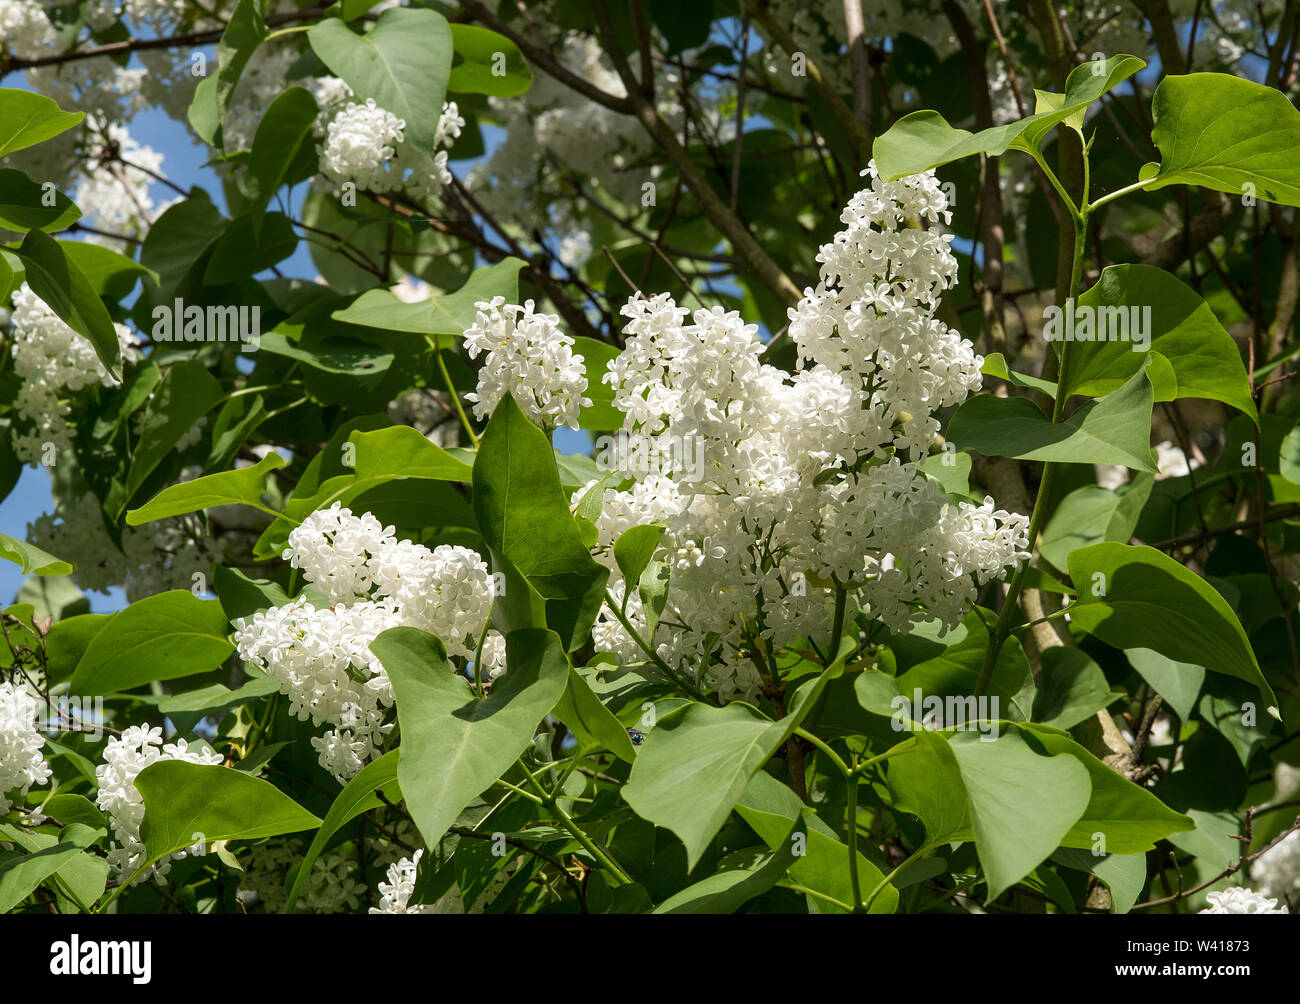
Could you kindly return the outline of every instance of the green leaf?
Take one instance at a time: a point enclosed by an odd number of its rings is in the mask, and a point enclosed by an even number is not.
[[[1152,139],[1161,152],[1161,163],[1144,165],[1138,177],[1152,190],[1178,183],[1205,187],[1238,196],[1249,194],[1263,200],[1300,207],[1300,162],[1295,155],[1300,146],[1300,113],[1279,90],[1239,77],[1214,72],[1165,76],[1152,99]]]
[[[622,533],[614,544],[613,551],[615,560],[627,586],[625,593],[624,610],[626,609],[626,595],[630,594],[632,585],[640,582],[642,574],[653,558],[664,532],[664,527],[649,525],[632,526]]]
[[[987,881],[989,902],[1032,871],[1055,850],[1087,807],[1091,791],[1088,771],[1071,757],[1039,756],[1017,732],[1005,733],[993,742],[983,742],[972,733],[958,732],[949,740],[967,794],[976,846]]]
[[[221,684],[214,684],[193,690],[167,696],[157,703],[158,710],[164,714],[171,716],[177,713],[200,713],[209,714],[279,692],[280,686],[279,681],[272,677],[263,675],[249,680],[235,691]]]
[[[330,337],[319,340],[312,348],[300,347],[299,343],[288,338],[278,330],[261,335],[258,348],[262,351],[292,359],[323,372],[348,376],[365,376],[384,373],[391,366],[395,357],[393,352],[371,343],[349,338]]]
[[[640,817],[674,831],[686,846],[688,868],[694,867],[754,775],[785,740],[784,729],[737,702],[718,708],[694,702],[683,713],[658,722],[641,747],[627,784],[621,789],[624,799]]]
[[[1021,388],[1039,390],[1054,399],[1059,386],[1054,382],[1010,370],[1002,353],[996,352],[986,357],[980,369],[981,373],[1001,379]]]
[[[117,300],[125,299],[135,286],[139,276],[151,277],[156,283],[157,274],[134,260],[109,248],[81,241],[67,241],[60,244],[68,258],[82,270],[96,293]]]
[[[204,78],[196,90],[187,114],[188,119],[198,135],[211,146],[223,146],[222,125],[236,87],[247,63],[268,34],[263,17],[265,3],[257,0],[239,0],[227,23],[217,47],[218,68],[216,73]]]
[[[798,859],[794,852],[796,834],[807,836],[806,824],[800,816],[775,850],[764,852],[749,849],[730,856],[731,861],[714,874],[683,889],[666,900],[653,911],[657,914],[731,914],[749,900],[773,887]]]
[[[267,781],[247,773],[220,766],[196,764],[177,760],[162,760],[143,769],[134,782],[144,799],[145,813],[140,832],[148,855],[144,867],[175,851],[190,847],[201,839],[209,846],[218,840],[249,840],[317,828],[321,821]]]
[[[581,408],[579,418],[579,428],[590,430],[607,430],[622,429],[625,415],[613,406],[614,387],[603,380],[609,362],[622,353],[618,346],[585,336],[577,336],[574,340],[574,353],[582,357],[588,383],[582,395],[592,401],[592,405]]]
[[[1150,496],[1154,480],[1150,474],[1140,473],[1130,481],[1113,490],[1096,485],[1087,485],[1070,493],[1060,502],[1044,530],[1040,544],[1040,553],[1057,568],[1064,569],[1068,566],[1068,555],[1076,548],[1104,541],[1127,543],[1133,535],[1143,508]]]
[[[47,198],[45,190],[22,171],[11,169],[0,169],[0,226],[18,232],[26,232],[32,229],[51,231],[64,229],[82,216],[78,207],[63,193],[51,190],[53,205],[46,205]]]
[[[226,230],[227,221],[205,196],[194,195],[169,207],[153,224],[145,238],[140,255],[141,263],[154,271],[157,277],[159,303],[168,304],[182,289],[187,279],[201,274],[199,269],[214,244]]]
[[[1043,650],[1041,654],[1042,669],[1038,682],[1037,696],[1034,703],[1033,721],[1063,729],[1069,729],[1090,717],[1110,703],[1112,698],[1110,686],[1098,664],[1080,649],[1064,646],[1055,646]]]
[[[970,454],[945,449],[935,454],[929,455],[917,463],[916,467],[929,477],[939,483],[947,494],[971,497],[969,480],[972,467],[972,459]]]
[[[1147,878],[1146,854],[1112,854],[1101,856],[1079,849],[1063,848],[1052,854],[1052,860],[1069,868],[1093,874],[1105,884],[1111,895],[1111,912],[1117,914],[1127,913],[1138,900]]]
[[[1248,686],[1238,681],[1217,676],[1212,678],[1198,704],[1199,715],[1208,726],[1218,731],[1236,753],[1243,767],[1248,769],[1257,750],[1269,742],[1275,723],[1268,718],[1261,718],[1253,712],[1253,695]]]
[[[532,74],[522,54],[514,42],[497,32],[475,25],[457,23],[450,26],[452,41],[457,62],[452,68],[446,87],[452,92],[483,94],[500,98],[515,97],[526,92],[532,84]]]
[[[214,567],[212,587],[228,619],[232,622],[241,617],[247,617],[260,610],[287,605],[290,599],[278,583],[268,580],[252,579],[239,570],[218,565]]]
[[[1234,814],[1227,812],[1211,812],[1192,808],[1187,814],[1195,823],[1195,829],[1172,835],[1169,840],[1175,847],[1197,858],[1198,868],[1204,868],[1211,876],[1240,860],[1242,850],[1240,821]]]
[[[83,853],[84,842],[89,842],[88,834],[79,834],[81,839],[69,842],[61,842],[31,853],[12,851],[0,853],[0,913],[9,913],[33,892],[42,883],[73,858]]]
[[[1058,729],[1038,724],[1018,723],[1014,726],[1031,746],[1055,759],[1073,758],[1087,770],[1091,786],[1087,807],[1061,841],[1062,846],[1121,854],[1139,853],[1152,849],[1158,840],[1194,828],[1192,820],[1168,807],[1151,792],[1124,778]]]
[[[63,793],[50,796],[42,803],[41,810],[48,816],[64,824],[80,823],[93,829],[109,827],[107,817],[86,796],[70,793]]]
[[[68,891],[82,909],[88,909],[103,891],[107,874],[107,863],[83,851],[106,833],[103,829],[72,822],[58,835],[30,832],[6,825],[0,831],[0,835],[23,847],[26,853],[16,851],[0,854],[0,913],[8,913],[37,887],[52,876],[58,876],[60,886]]]
[[[247,170],[251,190],[250,195],[249,216],[254,237],[260,238],[262,222],[267,206],[277,190],[284,184],[293,182],[301,171],[304,161],[314,155],[313,129],[318,113],[318,105],[312,94],[303,87],[291,87],[278,96],[271,104],[257,126]]]
[[[1245,633],[1230,605],[1206,581],[1156,549],[1105,542],[1072,551],[1068,567],[1079,597],[1070,607],[1072,625],[1120,649],[1150,648],[1171,659],[1205,665],[1208,669],[1242,679],[1258,688],[1272,714],[1277,717],[1277,699],[1263,675]]]
[[[85,613],[58,620],[52,625],[46,640],[47,676],[51,684],[70,679],[90,640],[103,628],[113,615]]]
[[[1148,350],[1158,352],[1171,364],[1176,382],[1170,393],[1160,387],[1155,400],[1203,398],[1221,401],[1256,418],[1250,385],[1237,345],[1202,298],[1178,278],[1158,267],[1136,264],[1105,267],[1097,283],[1079,297],[1075,315],[1085,308],[1091,311],[1095,336],[1105,327],[1110,340],[1078,341],[1072,346],[1067,394],[1099,396],[1115,390],[1142,368],[1144,352],[1134,349],[1143,343],[1132,339],[1138,329],[1150,338]]]
[[[26,578],[19,590],[16,599],[17,603],[31,603],[34,608],[34,616],[42,618],[52,618],[57,621],[88,613],[90,606],[89,601],[70,577],[59,576],[37,577]]]
[[[765,772],[759,772],[753,777],[736,806],[736,811],[770,848],[778,854],[791,844],[800,830],[790,828],[801,817],[806,827],[806,844],[789,869],[787,877],[778,883],[790,887],[799,886],[816,894],[807,896],[819,913],[848,913],[852,911],[853,890],[850,875],[849,849],[815,813],[802,804],[790,789]],[[859,878],[864,897],[884,881],[884,874],[859,849],[857,857]],[[897,910],[899,899],[896,886],[889,884],[884,886],[868,912],[872,914],[892,914]]]
[[[434,847],[467,804],[505,773],[531,742],[537,726],[561,698],[567,684],[569,663],[556,634],[540,629],[522,629],[506,636],[508,673],[495,682],[488,698],[478,699],[465,678],[450,669],[442,643],[433,636],[413,628],[398,627],[384,632],[369,646],[386,668],[394,690],[402,742],[398,776],[408,809],[427,846]]]
[[[356,446],[356,486],[370,487],[395,478],[417,478],[430,480],[468,482],[472,476],[472,467],[429,441],[416,430],[408,426],[395,426],[366,432],[353,431],[347,440]]]
[[[245,504],[264,509],[261,497],[266,488],[266,480],[271,471],[284,465],[285,461],[278,453],[272,452],[252,466],[202,477],[166,488],[143,506],[127,511],[126,524],[133,526],[225,504]]]
[[[211,428],[211,449],[204,467],[205,471],[220,470],[229,466],[235,455],[248,438],[268,417],[264,396],[259,394],[228,397],[217,414]]]
[[[559,634],[569,652],[584,644],[601,606],[609,571],[591,557],[561,488],[550,443],[540,429],[525,416],[508,392],[495,410],[482,437],[473,471],[473,506],[479,529],[490,548],[504,557],[545,601],[547,625]]]
[[[397,777],[400,748],[389,752],[368,764],[350,780],[333,802],[305,854],[292,871],[284,913],[292,913],[301,890],[316,860],[334,834],[349,821],[364,812],[384,806],[384,800],[395,803],[402,799]],[[384,795],[382,800],[376,792]]]
[[[1294,484],[1300,484],[1300,423],[1297,423],[1284,438],[1280,447],[1279,460],[1279,472],[1282,477]]]
[[[74,569],[74,565],[56,557],[33,545],[0,532],[0,558],[11,561],[20,566],[24,573],[33,573],[39,575],[69,575]]]
[[[1044,110],[1014,122],[973,133],[952,127],[938,112],[927,110],[917,111],[903,117],[875,141],[873,152],[879,176],[887,181],[922,172],[962,158],[981,153],[997,156],[1012,148],[1037,155],[1043,140],[1053,127],[1070,119],[1106,92],[1144,67],[1145,63],[1133,56],[1119,55],[1097,64],[1088,62],[1074,68],[1067,79],[1065,92],[1050,110]]]
[[[987,393],[967,400],[951,418],[947,439],[962,449],[971,449],[986,455],[1065,463],[1118,464],[1137,470],[1156,473],[1155,455],[1149,444],[1153,391],[1144,367],[1117,390],[1081,406],[1063,422],[1053,423],[1034,403],[1024,397],[1000,398]]]
[[[566,691],[551,713],[571,730],[583,745],[599,744],[629,764],[635,761],[635,749],[625,728],[592,691],[590,687],[575,669],[570,669]]]
[[[258,217],[258,227],[254,226],[251,214],[246,214],[231,221],[214,244],[203,275],[203,282],[208,285],[218,286],[234,282],[270,268],[291,255],[297,246],[298,238],[288,218],[283,213],[272,213]]]
[[[384,288],[365,291],[346,308],[333,312],[333,319],[359,325],[387,330],[460,337],[474,323],[477,311],[474,304],[501,296],[509,303],[518,300],[518,273],[527,263],[517,258],[505,258],[500,262],[475,269],[464,285],[454,293],[432,297],[416,303],[406,303]]]
[[[331,71],[346,82],[360,101],[373,98],[377,105],[405,121],[405,141],[431,158],[436,151],[435,140],[452,60],[452,36],[445,17],[430,9],[392,8],[384,11],[366,35],[353,32],[344,21],[334,18],[323,20],[308,32],[308,40],[313,50]]]
[[[896,809],[917,816],[925,828],[926,841],[922,849],[934,848],[942,844],[973,839],[967,796],[956,758],[949,743],[937,734],[929,731],[918,731],[908,741],[908,746],[889,760],[887,780],[892,802]]]
[[[988,645],[988,630],[979,612],[971,611],[965,615],[961,626],[948,632],[938,641],[946,646],[943,652],[911,667],[897,677],[896,683],[899,693],[912,699],[913,692],[918,690],[927,697],[960,697],[974,694]],[[1029,720],[1032,711],[1033,691],[1030,667],[1021,647],[1015,644],[1002,646],[989,684],[988,695],[997,699],[1001,714],[995,712],[993,717]]]
[[[0,92],[0,157],[47,140],[81,123],[85,116],[84,112],[65,112],[50,98],[27,90],[3,88]]]
[[[843,668],[843,655],[798,693],[789,713],[779,721],[762,718],[750,706],[736,702],[717,708],[701,703],[689,703],[681,714],[660,719],[643,743],[622,794],[627,804],[644,819],[674,831],[686,847],[688,868],[694,867],[756,773],[788,739],[814,705],[830,680],[839,676]]]
[[[286,506],[285,518],[279,519],[267,530],[259,544],[259,550],[264,540],[273,543],[264,551],[267,555],[280,552],[281,543],[298,520],[319,509],[328,508],[336,501],[346,505],[366,493],[395,481],[414,479],[467,482],[472,477],[472,467],[431,442],[410,426],[390,426],[369,431],[359,428],[346,431],[347,443],[355,448],[354,474],[331,477],[319,484],[311,494],[299,497],[298,493],[316,483],[307,477],[300,481],[294,497]],[[341,444],[331,443],[319,456],[347,456]],[[436,506],[436,500],[430,495],[430,507]]]
[[[144,413],[139,440],[132,456],[123,495],[105,501],[105,506],[114,508],[114,515],[120,515],[137,492],[161,462],[173,452],[176,443],[210,408],[225,396],[221,386],[209,373],[201,361],[193,359],[171,366]]]
[[[219,666],[235,649],[227,639],[227,619],[217,600],[200,600],[187,590],[173,590],[144,598],[119,611],[90,639],[73,675],[69,692],[80,695],[99,695],[128,690],[152,681],[172,679],[207,672]]]
[[[73,856],[62,863],[54,875],[56,893],[63,892],[74,906],[87,913],[105,890],[108,874],[108,863],[101,857],[87,853]],[[0,837],[31,853],[37,853],[63,842],[92,844],[99,836],[97,829],[78,824],[65,828],[67,840],[63,840],[65,833],[57,835],[32,831],[12,824],[0,823]],[[56,748],[59,744],[47,739],[46,749]],[[68,759],[84,759],[73,753]],[[61,900],[59,906],[62,911],[68,909]],[[93,767],[89,778],[94,779]]]
[[[1185,721],[1191,718],[1207,672],[1203,666],[1187,662],[1176,661],[1148,648],[1129,648],[1125,653],[1131,665],[1141,676],[1178,714]]]
[[[26,280],[34,292],[67,324],[90,341],[102,363],[113,377],[120,380],[122,376],[121,350],[112,319],[88,278],[67,255],[60,244],[39,230],[30,230],[18,249],[11,250],[23,260],[26,271]]]

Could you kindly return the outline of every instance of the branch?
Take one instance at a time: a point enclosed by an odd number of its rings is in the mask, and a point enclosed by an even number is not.
[[[719,197],[654,107],[636,88],[636,81],[624,54],[617,46],[607,8],[603,1],[595,4],[594,9],[601,40],[628,92],[628,101],[633,113],[676,169],[708,218],[720,230],[736,251],[754,271],[759,279],[777,296],[792,303],[801,298],[802,292],[761,246],[753,235]]]
[[[815,88],[829,106],[837,121],[852,143],[858,158],[858,168],[865,169],[871,157],[873,138],[869,129],[855,117],[852,111],[826,80],[815,63],[807,53],[803,53],[806,71]],[[802,51],[790,35],[773,17],[764,0],[746,0],[746,7],[770,38],[791,56]]]
[[[0,58],[0,78],[13,71],[52,65],[58,65],[105,56],[115,56],[139,51],[177,47],[195,47],[219,42],[226,29],[222,28],[191,32],[186,34],[154,38],[132,38],[77,51],[31,58]],[[266,27],[309,21],[325,13],[329,6],[321,5],[265,17]]]

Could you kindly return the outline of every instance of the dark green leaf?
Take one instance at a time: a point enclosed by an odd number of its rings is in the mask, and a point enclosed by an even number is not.
[[[26,280],[34,292],[68,325],[88,339],[107,370],[115,379],[122,379],[121,349],[113,322],[98,294],[84,273],[67,255],[60,244],[39,230],[31,230],[14,253],[22,259],[26,269]]]
[[[1233,610],[1217,591],[1193,572],[1153,548],[1105,542],[1072,551],[1069,562],[1070,574],[1080,595],[1070,607],[1072,625],[1119,649],[1150,648],[1173,660],[1206,665],[1208,669],[1242,679],[1258,688],[1272,714],[1277,715],[1277,699],[1262,673],[1249,642]]]
[[[46,190],[21,171],[12,169],[0,169],[0,226],[18,232],[26,232],[36,227],[47,232],[64,229],[82,216],[80,210],[67,196],[51,188],[47,196]]]
[[[1065,463],[1118,464],[1137,470],[1154,473],[1157,467],[1149,442],[1153,390],[1144,369],[1134,374],[1122,387],[1100,399],[1087,402],[1061,423],[1053,423],[1034,403],[1024,397],[1002,398],[987,394],[968,399],[952,417],[947,438],[961,449],[971,449],[986,455]]]

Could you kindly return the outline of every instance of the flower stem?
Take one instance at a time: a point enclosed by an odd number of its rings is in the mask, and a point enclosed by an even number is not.
[[[627,618],[607,588],[605,594],[605,602],[623,627],[637,645],[656,666],[672,680],[698,700],[706,700],[705,696],[698,688],[675,672],[654,650]]]
[[[858,790],[859,778],[855,773],[849,772],[847,784],[847,811],[848,847],[853,913],[863,913],[861,886],[858,862],[858,829],[857,825],[858,805]],[[856,753],[853,758],[856,766]]]
[[[558,803],[558,798],[541,784],[525,764],[521,755],[517,761],[528,779],[544,802],[556,815],[566,830],[617,880],[617,884],[632,884],[632,881],[625,871],[613,860],[612,856],[589,836]]]
[[[990,634],[984,660],[975,688],[975,696],[981,696],[987,691],[1001,650],[1011,630],[1011,623],[1030,562],[1028,557],[1013,574],[1000,614]],[[1059,463],[1047,461],[1044,466],[1028,529],[1030,551],[1036,549],[1038,536],[1047,514],[1047,508]],[[1080,293],[1086,244],[1089,209],[1075,216],[1072,267],[1068,298],[1072,300]],[[1060,342],[1058,384],[1051,421],[1055,424],[1062,421],[1069,387],[1068,383],[1071,340],[1064,337]]]
[[[435,357],[441,374],[460,420],[468,435],[473,446],[477,448],[479,444],[479,438],[468,418],[451,378],[445,362],[440,352],[435,349]]]

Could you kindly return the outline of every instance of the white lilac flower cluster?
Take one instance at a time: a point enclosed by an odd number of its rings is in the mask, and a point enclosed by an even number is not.
[[[944,198],[932,173],[884,184],[870,167],[871,187],[855,195],[841,218],[846,227],[819,254],[822,281],[790,311],[792,336],[806,367],[793,376],[763,363],[755,326],[720,308],[686,311],[665,295],[633,298],[625,307],[625,350],[608,365],[615,406],[625,414],[626,455],[662,458],[653,470],[624,470],[635,481],[628,490],[604,489],[597,552],[612,569],[611,594],[620,599],[624,588],[609,551],[616,537],[631,525],[655,522],[665,527],[661,555],[672,571],[668,604],[653,642],[662,658],[675,659],[694,651],[694,665],[708,665],[706,681],[724,695],[753,697],[760,678],[745,655],[760,639],[777,649],[802,636],[824,641],[832,622],[831,585],[849,587],[869,615],[898,630],[920,616],[955,625],[976,596],[977,587],[1027,558],[1027,518],[984,505],[952,504],[943,489],[916,467],[940,427],[932,413],[961,401],[980,384],[980,360],[968,342],[933,317],[940,292],[955,282],[957,264],[935,224],[947,218]],[[593,635],[598,649],[637,658],[636,645],[610,611],[603,611]],[[645,622],[635,592],[628,605],[628,619],[644,632]],[[909,217],[931,225],[929,230],[906,228]],[[576,505],[595,482],[573,496]]]
[[[24,429],[14,428],[13,445],[18,459],[34,467],[41,463],[46,444],[52,444],[57,457],[71,450],[72,434],[66,419],[71,412],[67,397],[93,385],[112,386],[116,382],[100,361],[89,341],[60,319],[25,282],[14,292],[8,337],[16,375],[23,381],[13,404]],[[125,325],[116,324],[115,329],[124,357],[129,360],[139,358],[131,331]]]
[[[33,0],[0,0],[0,50],[21,58],[34,58],[51,54],[58,46],[59,38],[41,4]]]
[[[338,913],[345,909],[356,910],[366,889],[356,878],[357,861],[355,856],[335,851],[322,854],[316,859],[294,906],[297,911],[319,913]],[[243,862],[244,870],[237,895],[246,906],[258,901],[268,914],[282,912],[287,903],[287,889],[285,879],[292,867],[301,857],[288,842],[281,840],[253,847]]]
[[[1276,899],[1243,887],[1233,887],[1222,891],[1208,893],[1206,898],[1209,905],[1198,912],[1201,914],[1288,914],[1286,907],[1279,907]]]
[[[1250,877],[1259,892],[1263,895],[1282,899],[1300,889],[1300,831],[1295,831],[1260,856],[1251,864]]]
[[[391,865],[387,872],[387,882],[379,882],[378,889],[381,895],[380,905],[369,909],[369,914],[423,914],[433,912],[431,907],[418,904],[409,904],[409,900],[414,891],[418,865],[424,850],[420,849],[410,858],[403,858]]]
[[[154,763],[172,760],[204,765],[221,765],[221,754],[189,747],[185,739],[162,745],[162,729],[131,726],[116,737],[109,738],[104,750],[104,763],[96,766],[96,779],[98,787],[97,806],[109,815],[113,838],[107,857],[110,864],[123,879],[130,877],[146,861],[146,850],[140,834],[145,808],[143,797],[134,783],[140,772]],[[166,856],[136,878],[133,885],[155,876],[161,877],[167,875],[173,860],[185,856],[188,851],[182,850]]]
[[[87,24],[99,32],[110,27],[119,19],[126,19],[135,28],[148,28],[160,34],[167,34],[176,28],[187,13],[193,13],[194,7],[185,0],[91,0],[86,6],[85,16]]]
[[[76,562],[73,577],[82,590],[106,593],[115,586],[123,587],[128,603],[171,589],[191,589],[196,574],[206,575],[214,561],[220,561],[225,551],[221,541],[204,532],[194,516],[179,516],[136,527],[122,528],[119,546],[109,535],[102,516],[99,500],[89,491],[73,499],[61,501],[53,512],[43,514],[27,526],[27,540],[53,554],[75,556]]]
[[[25,282],[14,293],[6,339],[21,385],[14,403],[17,421],[11,431],[13,450],[20,461],[33,465],[54,464],[60,473],[56,495],[62,500],[55,510],[28,524],[28,539],[52,553],[77,556],[75,579],[83,589],[106,592],[114,586],[124,586],[130,601],[171,588],[190,588],[195,572],[205,573],[222,552],[219,543],[202,532],[193,517],[180,517],[122,531],[120,546],[108,534],[94,494],[78,490],[72,431],[68,421],[77,396],[93,386],[112,387],[116,382],[100,361],[89,341],[66,324]],[[124,359],[131,363],[141,356],[129,327],[116,323],[115,330]]]
[[[508,390],[522,409],[533,421],[549,429],[564,425],[578,429],[580,407],[590,407],[593,401],[583,396],[588,382],[583,356],[573,352],[574,339],[561,332],[557,315],[534,313],[534,302],[506,305],[503,297],[497,296],[489,302],[477,302],[475,323],[464,332],[464,345],[471,360],[488,353],[478,375],[477,391],[465,395],[480,420],[489,417]]]
[[[327,914],[357,910],[370,891],[358,880],[360,848],[350,843],[322,854],[316,859],[300,890],[295,906],[295,911]],[[302,860],[305,844],[292,838],[275,838],[241,853],[241,864],[244,868],[237,895],[246,908],[258,903],[266,913],[282,913],[287,904],[286,879],[295,863]],[[419,844],[420,837],[409,819],[392,817],[380,810],[372,818],[384,831],[372,837],[369,826],[362,840],[367,870],[386,869],[404,855],[403,847],[385,834],[389,833],[404,845]]]
[[[0,683],[0,816],[8,812],[12,804],[6,796],[16,792],[25,795],[32,786],[42,784],[49,778],[51,771],[42,754],[44,738],[38,730],[38,698],[24,685],[6,681]]]
[[[385,719],[395,699],[384,667],[368,647],[375,637],[394,626],[416,627],[438,636],[450,656],[474,658],[474,647],[492,610],[493,586],[487,566],[476,552],[460,546],[441,545],[433,549],[397,538],[392,527],[385,527],[370,513],[356,516],[336,502],[330,509],[315,512],[291,533],[283,556],[304,575],[319,601],[305,594],[290,603],[237,620],[235,639],[241,656],[276,678],[290,701],[290,713],[334,728],[312,741],[322,766],[343,783],[375,756],[393,725]],[[484,647],[484,668],[491,671],[499,644],[490,636]]]
[[[360,190],[381,193],[400,189],[421,198],[436,196],[453,178],[447,165],[448,149],[440,149],[430,158],[405,141],[406,121],[379,106],[372,97],[363,103],[349,101],[335,112],[324,128],[324,141],[318,148],[322,173],[338,187],[351,181]],[[444,102],[435,134],[435,146],[449,148],[460,135],[465,123],[455,102]],[[325,113],[337,106],[339,87],[328,82],[318,85],[317,96]]]

